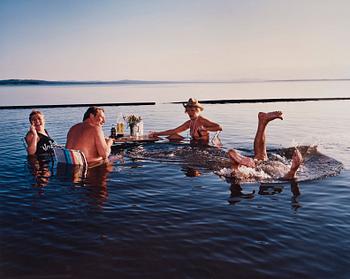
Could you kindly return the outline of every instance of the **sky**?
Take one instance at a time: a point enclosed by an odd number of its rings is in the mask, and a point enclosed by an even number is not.
[[[293,79],[324,78],[350,78],[350,1],[344,0],[230,0],[155,0],[95,1],[0,0],[0,79],[17,78],[21,79],[70,80],[120,80],[124,79],[143,80],[207,80],[216,81],[250,79]]]

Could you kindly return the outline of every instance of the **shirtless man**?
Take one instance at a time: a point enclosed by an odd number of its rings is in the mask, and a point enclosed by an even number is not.
[[[255,154],[254,159],[239,154],[236,150],[232,149],[228,151],[228,155],[232,163],[233,171],[238,171],[239,166],[243,165],[244,166],[252,168],[255,168],[261,165],[261,168],[265,171],[269,173],[277,173],[275,172],[279,167],[280,171],[284,173],[281,178],[286,179],[293,179],[299,167],[303,160],[301,153],[296,148],[292,157],[292,164],[289,169],[281,162],[275,162],[269,166],[268,164],[262,164],[261,162],[267,161],[268,159],[266,148],[266,137],[265,132],[267,124],[271,121],[275,119],[279,119],[283,120],[283,115],[281,111],[274,111],[266,113],[263,112],[259,112],[258,117],[258,126],[254,142],[254,152]]]
[[[179,134],[190,128],[191,139],[197,142],[208,144],[209,140],[209,131],[215,132],[216,131],[222,131],[222,127],[220,125],[205,118],[200,115],[201,111],[203,111],[203,107],[196,99],[190,98],[186,104],[184,104],[185,109],[185,113],[187,113],[190,119],[182,124],[176,128],[163,131],[159,132],[152,132],[149,136],[167,136],[171,140],[181,140],[185,138]]]
[[[113,139],[109,138],[105,138],[103,132],[102,127],[105,122],[105,116],[103,108],[93,107],[89,107],[85,113],[83,118],[83,122],[77,124],[70,128],[67,137],[66,148],[71,149],[79,150],[83,152],[89,164],[98,162],[107,159],[111,151],[111,147],[113,143]]]

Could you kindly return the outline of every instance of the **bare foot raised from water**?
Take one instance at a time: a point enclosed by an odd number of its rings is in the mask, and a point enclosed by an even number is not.
[[[259,112],[258,115],[259,122],[263,122],[267,123],[273,120],[278,118],[279,119],[283,120],[283,113],[280,111],[274,111],[272,112],[266,112],[268,113],[263,112]]]
[[[289,171],[284,177],[284,179],[291,179],[295,178],[295,175],[299,167],[303,162],[303,159],[301,154],[299,150],[297,149],[295,149],[295,150],[292,157],[292,163],[291,167]]]

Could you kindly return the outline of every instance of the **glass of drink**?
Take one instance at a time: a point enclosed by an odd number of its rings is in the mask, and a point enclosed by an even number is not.
[[[117,132],[116,130],[117,134],[117,137],[123,137],[124,135],[124,123],[122,122],[118,122],[117,125]]]

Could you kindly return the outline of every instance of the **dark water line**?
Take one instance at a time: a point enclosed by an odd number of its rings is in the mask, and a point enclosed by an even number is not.
[[[295,102],[316,101],[335,101],[346,100],[350,100],[350,97],[332,97],[328,98],[279,98],[259,99],[241,99],[221,100],[200,100],[200,103],[207,104],[216,104],[235,103],[264,103],[285,102]],[[182,102],[176,101],[178,102],[170,102],[173,104],[185,103],[186,102]]]
[[[0,106],[0,109],[18,109],[37,108],[53,108],[72,107],[80,107],[99,106],[139,106],[150,105],[154,105],[157,103],[153,102],[136,102],[138,103],[132,102],[128,102],[130,103],[108,103],[80,104],[64,104],[44,105],[31,105],[11,106]]]

